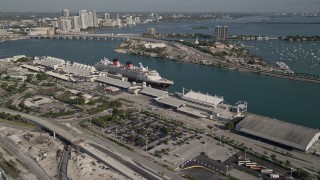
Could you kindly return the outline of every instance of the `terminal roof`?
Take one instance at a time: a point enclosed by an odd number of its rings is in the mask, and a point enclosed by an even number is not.
[[[161,90],[149,87],[143,87],[143,88],[140,92],[140,93],[148,95],[154,97],[162,97],[168,94],[168,92],[166,91]]]
[[[200,103],[208,105],[215,106],[223,102],[224,99],[222,97],[207,95],[209,94],[204,94],[199,92],[189,91],[189,92],[185,94],[182,98],[187,100],[194,101],[198,103]]]
[[[263,138],[269,140],[292,147],[303,150],[307,150],[307,148],[310,143],[319,132],[319,130],[314,129],[294,124],[274,119],[258,115],[250,114],[241,121],[236,127],[236,129],[242,132]]]
[[[185,104],[185,102],[179,99],[175,98],[173,98],[168,96],[166,97],[154,99],[158,102],[162,104],[164,104],[168,106],[175,107],[173,108],[178,108]]]
[[[129,88],[131,84],[128,82],[112,78],[105,76],[99,76],[98,79],[95,80],[102,83],[104,83],[118,87],[123,88]]]

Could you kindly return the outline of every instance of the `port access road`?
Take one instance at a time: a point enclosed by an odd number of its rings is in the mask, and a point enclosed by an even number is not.
[[[51,180],[51,179],[47,173],[32,159],[24,154],[19,147],[14,142],[9,139],[5,137],[0,137],[0,145],[7,149],[10,153],[12,153],[15,157],[21,161],[21,163],[31,170],[37,177],[41,177],[42,180]]]
[[[19,114],[23,118],[34,122],[39,124],[44,127],[54,132],[69,141],[72,142],[77,139],[82,138],[86,140],[90,144],[95,143],[95,142],[105,147],[112,148],[112,150],[118,154],[121,153],[139,163],[145,165],[143,166],[148,167],[148,170],[144,169],[138,166],[135,167],[139,169],[137,173],[143,176],[144,173],[147,173],[155,178],[152,179],[173,179],[177,180],[182,179],[180,176],[168,170],[153,162],[138,155],[134,152],[128,150],[122,147],[118,146],[111,142],[104,139],[99,138],[86,133],[81,134],[76,132],[70,131],[70,129],[66,129],[66,127],[62,125],[49,120],[47,120],[31,115],[16,111],[5,108],[0,108],[0,112],[4,112],[9,113],[15,115]],[[122,168],[118,168],[116,169],[130,177],[137,177],[137,174],[133,173],[132,169],[128,168],[127,166],[121,165]],[[164,172],[164,177],[161,176],[155,173],[158,172]],[[119,164],[119,162],[115,160],[115,164]],[[137,164],[130,162],[135,165]],[[151,170],[149,170],[152,169],[152,173]]]

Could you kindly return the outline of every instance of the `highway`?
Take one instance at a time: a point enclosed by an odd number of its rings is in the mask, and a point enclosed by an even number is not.
[[[20,148],[12,141],[8,139],[5,137],[1,137],[0,140],[0,145],[4,147],[10,152],[23,164],[34,173],[37,177],[41,177],[41,180],[49,180],[51,179],[47,173],[32,159],[21,152]]]
[[[123,164],[129,167],[135,171],[136,172],[137,172],[147,179],[152,179],[156,178],[154,176],[149,174],[149,173],[142,169],[137,166],[134,165],[128,161],[127,161],[116,155],[112,153],[112,152],[105,148],[101,146],[94,144],[90,144],[90,145],[99,150],[109,155],[113,158],[117,160]]]
[[[172,172],[153,162],[148,159],[146,159],[133,152],[126,149],[117,145],[110,141],[102,138],[97,137],[85,132],[80,134],[81,133],[74,132],[62,125],[48,120],[31,115],[4,108],[0,108],[0,111],[13,114],[14,115],[19,114],[25,119],[33,121],[50,130],[63,137],[67,140],[71,142],[76,139],[80,138],[84,139],[89,142],[95,142],[103,146],[111,149],[115,152],[122,154],[125,156],[129,157],[135,161],[155,171],[155,172],[151,173],[144,170],[144,174],[147,173],[155,178],[151,179],[163,179],[163,177],[154,173],[160,172],[164,172],[164,176],[168,179],[172,179],[177,180],[182,179],[180,176]],[[123,172],[125,169],[117,169]],[[148,179],[147,177],[144,178]]]

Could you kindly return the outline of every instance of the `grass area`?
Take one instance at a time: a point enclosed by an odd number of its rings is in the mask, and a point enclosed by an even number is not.
[[[33,128],[37,128],[37,126],[35,124],[26,122],[27,121],[12,121],[8,120],[0,119],[0,123],[2,123],[10,125],[24,127]]]

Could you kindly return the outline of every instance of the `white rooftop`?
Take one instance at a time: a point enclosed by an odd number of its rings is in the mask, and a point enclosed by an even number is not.
[[[41,61],[36,61],[41,65],[51,67],[55,66],[56,65],[64,65],[67,63],[62,59],[61,59],[53,57],[47,56],[49,57],[44,57],[46,58],[39,60]]]
[[[66,81],[70,81],[69,77],[68,77],[64,75],[59,74],[51,71],[48,71],[44,73],[48,74],[46,75],[52,76],[56,78],[58,78]]]
[[[158,98],[154,99],[158,102],[165,105],[173,107],[178,108],[183,105],[185,104],[185,102],[179,99],[170,97],[168,96],[160,98]]]
[[[96,80],[97,82],[109,84],[117,87],[124,88],[128,88],[132,85],[128,82],[112,78],[105,76],[99,76]]]
[[[223,97],[216,96],[212,96],[208,94],[204,94],[199,92],[195,92],[191,90],[189,92],[183,95],[182,99],[183,99],[195,102],[212,106],[215,106],[223,102],[224,101]]]
[[[25,64],[20,66],[24,68],[25,68],[38,72],[40,71],[40,68],[38,67],[33,66]]]
[[[195,116],[199,118],[204,118],[208,117],[208,114],[202,111],[197,110],[193,108],[187,107],[183,106],[185,107],[180,107],[176,110],[178,111],[182,111],[181,112]]]
[[[64,72],[72,74],[78,76],[82,76],[84,77],[89,76],[93,73],[97,71],[96,70],[95,67],[91,66],[78,63],[72,63],[71,65],[69,64],[65,65],[67,66],[63,68],[63,70]]]
[[[147,87],[143,87],[143,88],[140,92],[140,93],[155,97],[162,97],[168,94],[168,92],[166,91],[161,90],[149,87],[145,86]]]

